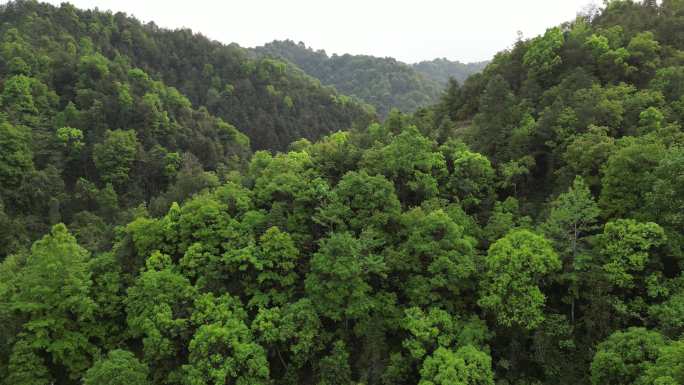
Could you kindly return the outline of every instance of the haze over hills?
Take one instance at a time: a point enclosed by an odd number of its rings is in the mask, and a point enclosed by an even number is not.
[[[235,45],[222,45],[184,30],[168,31],[124,15],[23,0],[0,5],[0,385],[684,385],[684,0],[612,0],[497,54],[482,72],[449,84],[436,103],[410,113],[393,110],[379,122],[367,104],[323,85],[287,60],[259,57]],[[422,77],[412,67],[387,59],[351,56],[343,60],[362,78],[361,62],[372,72],[400,73],[402,81]],[[254,150],[246,133],[269,150]],[[487,23],[491,14],[472,15]]]
[[[323,50],[315,50],[302,42],[296,43],[291,40],[275,41],[253,49],[257,56],[281,58],[293,63],[310,75],[321,80],[322,84],[331,85],[344,94],[354,96],[374,106],[382,117],[386,116],[393,107],[403,111],[410,112],[435,103],[446,86],[449,77],[453,77],[462,83],[469,75],[482,71],[487,62],[467,64],[440,59],[410,65],[391,58],[382,58],[366,55],[334,54],[330,56]]]

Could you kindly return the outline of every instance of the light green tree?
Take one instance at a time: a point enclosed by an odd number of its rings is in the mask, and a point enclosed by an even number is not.
[[[481,294],[478,303],[482,308],[495,315],[499,323],[504,326],[519,326],[526,329],[533,329],[544,320],[544,306],[546,297],[542,292],[540,286],[548,275],[561,269],[561,262],[548,240],[528,230],[514,230],[490,246],[484,264],[484,275],[480,285]]]
[[[529,48],[523,58],[523,64],[528,68],[531,75],[536,77],[541,80],[546,82],[550,81],[555,72],[556,68],[560,66],[563,61],[559,51],[563,47],[564,41],[564,35],[560,28],[556,27],[547,30],[544,35],[533,39]]]
[[[98,361],[88,370],[83,378],[83,385],[148,385],[148,369],[146,365],[142,363],[129,351],[117,349],[110,351],[106,357]]]
[[[629,385],[638,384],[637,380],[658,357],[660,348],[665,347],[665,340],[659,333],[642,328],[631,328],[624,331],[619,331],[614,333],[604,341],[599,344],[591,364],[591,380],[593,385],[613,384],[618,385]]]
[[[441,347],[436,350],[432,355],[426,358],[420,371],[421,377],[419,385],[494,385],[494,378],[491,366],[491,357],[487,354],[479,350],[472,346],[466,346],[454,351]]]
[[[292,376],[293,385],[301,382],[297,378],[307,376],[307,372],[297,372],[316,362],[317,358],[328,342],[322,323],[311,300],[306,297],[295,302],[288,303],[282,307],[266,308],[260,308],[252,323],[251,327],[255,334],[256,341],[280,358],[275,363],[285,367],[286,376]]]
[[[637,286],[643,287],[649,266],[655,264],[652,258],[651,249],[661,245],[666,239],[663,229],[654,222],[642,223],[629,219],[625,219],[607,223],[600,238],[601,246],[601,252],[604,258],[602,266],[607,275],[608,280],[617,287],[622,289],[633,288]]]
[[[228,383],[233,383],[237,385],[264,385],[269,384],[269,366],[264,349],[255,342],[251,331],[245,323],[246,314],[237,300],[227,295],[216,297],[210,294],[198,296],[195,302],[195,309],[192,316],[192,321],[198,326],[188,346],[189,353],[188,364],[183,365],[185,383],[192,385],[220,385]]]
[[[394,185],[382,175],[371,176],[365,171],[352,171],[345,174],[333,190],[333,194],[330,200],[319,209],[316,216],[316,221],[334,231],[351,231],[358,235],[366,228],[384,229],[392,220],[397,221],[401,208],[400,203],[395,193]]]
[[[409,204],[418,204],[424,200],[437,196],[439,191],[438,182],[446,175],[447,171],[444,157],[440,152],[434,151],[434,143],[420,134],[416,127],[410,126],[395,137],[388,145],[380,147],[376,146],[365,153],[361,163],[362,167],[370,174],[381,174],[394,183],[400,201]]]
[[[18,274],[14,285],[16,291],[10,300],[11,309],[27,319],[23,326],[23,338],[33,349],[47,353],[54,362],[64,365],[72,378],[78,378],[90,365],[91,357],[98,352],[89,339],[89,324],[93,319],[95,308],[90,291],[92,284],[88,263],[89,253],[81,247],[63,224],[54,225],[50,233],[34,244],[23,268]]]
[[[655,363],[647,367],[644,374],[640,377],[636,383],[638,385],[648,385],[652,384],[661,385],[672,385],[684,383],[684,340],[680,339],[660,348],[658,356]]]

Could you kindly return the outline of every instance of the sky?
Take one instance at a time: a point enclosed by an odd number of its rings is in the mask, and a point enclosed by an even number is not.
[[[235,42],[245,47],[253,47],[275,40],[291,39],[317,49],[323,49],[329,54],[365,54],[383,57],[388,56],[410,63],[444,57],[465,62],[488,60],[497,52],[510,47],[516,41],[519,30],[526,39],[541,34],[548,28],[574,19],[577,14],[591,4],[598,4],[600,0],[355,0],[200,0],[185,1],[163,0],[70,0],[76,7],[126,12],[144,22],[153,21],[159,26],[167,28],[189,28],[210,38],[225,43]],[[64,0],[47,0],[58,6]]]

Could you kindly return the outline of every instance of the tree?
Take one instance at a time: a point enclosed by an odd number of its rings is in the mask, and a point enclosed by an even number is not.
[[[427,213],[419,207],[403,214],[401,221],[403,230],[400,234],[403,241],[398,245],[396,252],[390,251],[386,257],[388,267],[398,278],[409,304],[413,306],[440,304],[450,309],[460,304],[458,295],[468,290],[469,280],[475,271],[474,251],[475,241],[464,233],[464,229],[453,221],[444,211],[440,209]]]
[[[54,384],[54,380],[50,374],[45,362],[35,350],[31,346],[26,340],[19,340],[13,346],[8,365],[8,376],[4,380],[3,384],[42,385]]]
[[[633,288],[638,285],[643,285],[649,266],[658,265],[657,261],[652,260],[650,253],[651,249],[661,245],[666,239],[663,229],[654,222],[642,223],[629,219],[607,222],[600,238],[602,255],[604,259],[603,268],[607,275],[608,280],[617,287],[622,289]]]
[[[564,35],[559,27],[548,29],[543,36],[533,39],[529,48],[523,58],[523,64],[529,69],[530,75],[535,77],[547,84],[555,73],[556,68],[560,66],[563,61],[561,56],[558,51],[563,47],[564,41]]]
[[[260,308],[250,327],[254,330],[256,341],[269,350],[270,357],[274,352],[278,359],[271,363],[272,373],[276,374],[276,366],[283,366],[285,371],[283,380],[290,379],[293,385],[300,383],[299,377],[307,377],[306,367],[315,363],[329,341],[325,335],[322,322],[311,300],[307,298],[303,298],[294,302],[290,302],[282,307],[266,308]]]
[[[352,383],[351,369],[349,363],[349,354],[343,341],[336,341],[333,345],[332,350],[330,354],[322,358],[319,365],[320,375],[319,385],[344,385]]]
[[[656,178],[650,192],[646,194],[646,205],[647,211],[646,215],[648,219],[656,222],[666,230],[670,245],[676,250],[680,250],[684,249],[684,238],[683,234],[684,226],[684,214],[680,209],[684,204],[684,149],[680,148],[674,148],[669,150],[660,162],[654,171]]]
[[[589,187],[594,188],[600,186],[600,170],[615,149],[615,139],[609,135],[609,128],[591,125],[586,132],[575,136],[568,145],[563,155],[563,159],[566,163],[569,174],[581,176]]]
[[[465,145],[461,143],[448,142],[440,148],[445,157],[450,174],[444,188],[447,198],[457,197],[463,208],[468,211],[473,211],[489,202],[491,199],[493,192],[495,173],[490,161],[483,155],[469,151]]]
[[[668,102],[678,101],[684,94],[684,66],[678,66],[676,67],[666,67],[658,69],[653,80],[651,82],[650,87],[661,92]]]
[[[248,288],[248,292],[254,291],[253,297],[249,304],[267,304],[284,305],[293,299],[295,286],[299,279],[296,269],[299,259],[299,252],[289,234],[282,232],[276,227],[270,227],[260,238],[256,255],[257,261],[255,265],[257,272],[255,279],[256,289]]]
[[[207,189],[216,187],[220,184],[217,175],[212,172],[204,171],[203,165],[195,156],[190,153],[184,153],[182,157],[180,169],[173,179],[175,179],[165,192],[152,199],[150,206],[152,214],[157,215],[162,215],[166,213],[173,202],[180,203],[184,202],[193,195]],[[165,172],[173,173],[174,167],[165,168]],[[177,162],[173,157],[170,160],[173,164]]]
[[[498,165],[497,171],[500,181],[496,184],[503,189],[508,189],[513,188],[513,198],[518,197],[519,195],[519,186],[525,183],[528,179],[535,166],[535,159],[528,155],[521,158],[502,163]]]
[[[577,176],[568,191],[559,195],[557,199],[552,202],[550,213],[543,227],[547,236],[555,241],[557,250],[564,256],[568,256],[571,263],[581,248],[580,239],[587,236],[595,227],[600,211],[583,179]]]
[[[637,384],[655,384],[672,385],[684,382],[684,340],[680,339],[660,348],[658,356],[655,363],[646,368],[645,372],[638,380]]]
[[[332,199],[321,207],[316,216],[316,221],[329,228],[336,231],[349,230],[358,235],[367,228],[383,229],[392,221],[396,221],[401,210],[400,202],[397,198],[393,184],[381,175],[371,176],[365,171],[352,171],[345,174],[333,190]]]
[[[634,68],[632,76],[637,84],[645,84],[652,78],[660,64],[660,45],[651,31],[637,33],[630,41],[626,50],[630,53],[629,62]]]
[[[264,349],[254,341],[251,331],[244,323],[245,314],[238,301],[228,296],[216,297],[208,293],[195,299],[195,310],[191,318],[198,326],[188,346],[189,353],[188,364],[183,365],[185,381],[192,385],[216,385],[230,383],[234,383],[238,385],[264,385],[269,383],[269,368]]]
[[[503,237],[511,230],[517,228],[527,228],[531,227],[531,218],[527,216],[523,216],[520,209],[518,200],[513,197],[509,197],[502,202],[496,202],[493,210],[488,220],[486,225],[483,229],[483,236],[487,242],[492,243]]]
[[[31,69],[38,66],[37,56],[30,45],[26,43],[20,32],[15,28],[10,28],[5,34],[3,38],[3,42],[0,46],[0,52],[3,58],[9,62],[9,68],[5,69],[11,74],[21,74],[30,75]]]
[[[353,136],[348,132],[341,131],[329,135],[308,147],[306,151],[311,154],[316,169],[320,171],[323,175],[327,175],[333,181],[337,181],[348,172],[357,168],[361,155],[361,151],[352,140]]]
[[[684,330],[684,277],[681,275],[669,282],[657,282],[662,289],[664,285],[666,298],[662,302],[654,304],[649,307],[649,318],[658,326],[658,330],[666,336],[673,338],[680,336]]]
[[[405,315],[402,321],[402,327],[408,331],[409,337],[403,340],[402,345],[414,360],[421,360],[433,353],[439,348],[452,348],[456,346],[473,346],[482,347],[490,334],[485,323],[476,316],[466,320],[458,319],[440,308],[432,307],[426,312],[417,307],[411,307],[404,311]]]
[[[491,358],[486,353],[482,352],[471,346],[466,346],[454,351],[440,347],[430,356],[426,358],[420,371],[421,379],[418,385],[494,385],[494,378],[491,366]]]
[[[138,150],[138,143],[135,131],[129,130],[116,130],[112,131],[108,130],[105,135],[104,142],[94,145],[93,155],[93,159],[103,181],[112,183],[116,186],[120,186],[129,180],[129,173]]]
[[[561,262],[548,241],[543,237],[528,230],[514,230],[490,246],[484,263],[485,273],[480,285],[481,294],[478,303],[481,307],[495,315],[499,323],[504,326],[518,326],[528,329],[533,329],[544,320],[543,309],[546,298],[539,286],[543,282],[547,275],[561,269]]]
[[[54,225],[50,233],[34,244],[23,268],[17,276],[15,286],[17,290],[10,300],[11,308],[26,319],[23,328],[24,339],[33,350],[47,353],[53,361],[65,366],[72,378],[78,378],[90,365],[91,356],[97,351],[89,339],[89,322],[93,320],[94,304],[90,296],[91,280],[88,264],[89,253],[79,245],[63,224]]]
[[[515,127],[521,122],[521,114],[514,95],[511,90],[510,84],[499,74],[490,79],[480,99],[479,112],[473,119],[472,147],[475,151],[491,157],[496,165],[512,159],[514,152],[520,149],[508,149],[508,140]]]
[[[641,132],[644,133],[657,132],[661,130],[665,117],[659,109],[655,107],[649,107],[640,113],[639,118],[639,124]]]
[[[371,286],[366,282],[369,272],[368,267],[372,260],[363,256],[363,247],[360,241],[348,233],[336,233],[321,241],[319,249],[314,255],[311,261],[311,269],[305,281],[307,295],[311,298],[319,313],[334,320],[340,320],[350,318],[359,318],[365,315],[372,307],[370,296]]]
[[[7,194],[18,187],[24,179],[28,177],[34,167],[32,158],[33,156],[30,145],[30,132],[21,126],[14,126],[5,121],[0,121],[0,184],[2,187],[2,193]]]
[[[640,139],[628,138],[622,142],[623,146],[611,155],[604,167],[601,183],[603,187],[599,199],[599,203],[604,215],[610,218],[633,216],[641,210],[644,199],[654,182],[653,171],[657,166],[665,153],[664,145]]]
[[[87,371],[83,379],[83,385],[148,385],[148,369],[146,365],[142,363],[129,351],[116,349],[109,352],[106,358],[99,360]]]
[[[451,120],[457,120],[456,114],[464,102],[463,99],[463,93],[460,85],[457,79],[450,77],[447,82],[446,92],[443,95],[440,101],[440,108],[444,109],[446,114],[448,114]]]
[[[223,384],[234,381],[235,384],[244,385],[251,385],[268,384],[268,365],[263,350],[259,345],[249,342],[249,331],[244,324],[228,321],[224,325],[214,324],[202,325],[195,334],[189,346],[189,364],[185,366],[187,372],[186,381],[193,385]]]
[[[77,155],[84,145],[83,141],[84,137],[83,133],[81,130],[71,127],[62,127],[57,130],[56,134],[57,138],[63,147],[66,154],[72,156]]]
[[[591,364],[591,380],[594,385],[612,384],[619,385],[629,385],[636,384],[638,379],[647,369],[649,365],[657,359],[660,349],[665,345],[665,341],[659,333],[642,328],[631,328],[624,331],[619,331],[614,333],[604,341],[599,344]]]
[[[166,381],[179,376],[180,362],[183,357],[179,354],[185,350],[188,342],[188,330],[190,326],[190,311],[196,294],[195,289],[185,277],[173,271],[169,257],[157,252],[147,260],[148,270],[139,275],[133,285],[128,288],[125,301],[127,325],[132,336],[142,339],[143,349],[143,361],[155,370],[152,374],[153,382]]]
[[[400,201],[405,204],[414,205],[438,195],[438,182],[447,172],[444,156],[440,153],[434,151],[432,141],[422,136],[415,127],[411,126],[395,137],[388,145],[374,148],[366,152],[361,163],[363,168],[370,174],[381,174],[394,183]]]
[[[310,245],[312,220],[318,202],[327,200],[330,188],[326,180],[320,177],[313,167],[311,156],[305,152],[292,152],[285,154],[278,154],[274,157],[267,153],[257,152],[251,159],[249,176],[254,180],[253,194],[256,207],[268,208],[270,223],[289,233],[293,238],[298,246],[304,244]]]
[[[23,75],[17,75],[9,78],[5,82],[1,100],[3,108],[12,122],[16,124],[27,125],[32,126],[36,124],[39,112],[34,100],[32,93],[32,83],[36,80]]]
[[[586,248],[583,241],[595,228],[600,211],[589,190],[582,178],[578,176],[574,180],[573,184],[567,192],[559,195],[552,205],[550,213],[546,221],[542,226],[547,236],[554,241],[556,251],[560,254],[563,264],[564,279],[570,285],[571,309],[571,319],[574,323],[575,315],[575,300],[579,296],[577,270],[581,270],[581,266],[577,266],[578,253],[583,252]]]
[[[28,242],[26,230],[22,225],[21,221],[12,219],[5,211],[4,205],[0,200],[0,263],[4,257],[15,252]]]

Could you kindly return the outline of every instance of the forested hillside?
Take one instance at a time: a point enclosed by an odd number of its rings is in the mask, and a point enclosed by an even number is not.
[[[0,267],[0,379],[2,385],[288,384],[335,385],[684,385],[684,98],[684,2],[612,0],[596,13],[587,14],[498,54],[482,73],[470,77],[462,86],[452,81],[439,103],[409,115],[391,111],[385,121],[336,132],[315,141],[297,140],[285,152],[244,154],[246,141],[237,131],[118,57],[111,59],[92,53],[87,38],[73,47],[52,43],[54,51],[36,50],[19,31],[3,33],[2,99],[3,119],[0,136],[0,174],[5,212],[44,207],[28,217],[54,226],[29,248],[15,236]],[[75,178],[91,178],[92,195],[66,194],[76,198],[93,196],[101,212],[130,217],[106,242],[93,229],[59,218],[49,194],[21,203],[44,186],[70,189]],[[171,173],[164,181],[184,193],[163,195],[163,205],[126,210],[97,202],[125,199],[154,179],[130,183],[141,171]],[[180,182],[176,152],[191,154],[213,174],[187,169],[186,178],[202,175],[209,183]],[[77,58],[74,86],[55,86],[71,71],[42,70],[62,65],[70,55]],[[146,159],[156,144],[165,149],[161,169]],[[157,95],[161,124],[142,112]],[[201,158],[210,144],[190,145],[207,137],[216,148],[216,158]],[[129,95],[137,109],[125,113],[124,95]],[[63,151],[43,161],[48,144]],[[0,217],[0,230],[13,229],[7,215]],[[59,63],[42,52],[65,52]],[[172,203],[202,189],[184,202]]]
[[[481,71],[484,66],[479,64],[468,65],[441,59],[430,62],[424,62],[412,66],[390,58],[382,58],[365,55],[329,55],[323,50],[315,50],[300,43],[289,40],[275,41],[253,49],[258,57],[281,58],[293,63],[310,75],[321,80],[323,84],[332,85],[343,94],[354,96],[374,106],[382,117],[386,117],[393,107],[405,112],[412,112],[420,108],[436,103],[450,76],[461,82],[471,74]]]
[[[445,58],[439,58],[428,61],[422,61],[418,63],[412,64],[413,68],[424,76],[435,81],[444,86],[448,84],[449,79],[453,78],[462,84],[469,76],[481,72],[489,62],[488,61],[469,63],[462,63],[458,61],[451,61]]]
[[[187,29],[169,30],[159,28],[153,23],[143,24],[126,14],[77,9],[67,4],[59,8],[29,0],[14,2],[4,5],[0,14],[1,31],[5,37],[8,30],[15,29],[28,46],[37,51],[46,51],[51,63],[44,63],[49,71],[63,56],[73,62],[82,53],[77,50],[84,39],[88,40],[92,50],[108,59],[126,62],[131,67],[141,69],[152,77],[178,89],[195,107],[204,106],[212,114],[234,125],[249,137],[254,149],[285,149],[290,142],[303,137],[314,139],[331,132],[350,128],[353,124],[365,125],[374,117],[369,108],[339,94],[284,62],[270,59],[251,60],[246,50],[234,44],[225,45],[208,39]],[[73,46],[77,52],[68,49]]]
[[[0,255],[5,255],[48,231],[51,224],[65,222],[89,248],[98,249],[107,246],[113,236],[113,224],[126,223],[142,202],[155,215],[163,214],[173,201],[179,201],[207,186],[216,186],[227,172],[244,168],[251,152],[249,136],[255,148],[284,149],[291,141],[303,137],[314,139],[328,132],[351,128],[356,122],[364,126],[371,118],[365,107],[325,87],[286,63],[273,60],[251,60],[242,48],[222,45],[185,30],[169,31],[156,28],[153,24],[143,25],[127,15],[78,10],[66,3],[59,8],[31,1],[11,2],[0,7],[0,74],[2,93],[0,100],[0,183]]]

